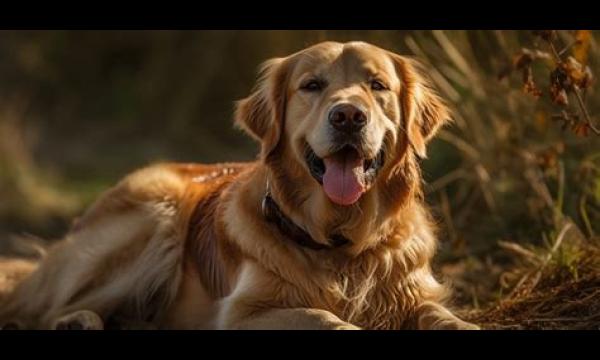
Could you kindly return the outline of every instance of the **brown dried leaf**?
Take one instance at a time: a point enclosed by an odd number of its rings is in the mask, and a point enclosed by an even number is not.
[[[576,85],[580,88],[584,89],[590,86],[592,78],[592,73],[588,66],[584,67],[578,60],[571,56],[569,56],[563,64],[562,66],[571,83]]]
[[[523,69],[523,84],[524,82],[523,91],[527,94],[529,94],[533,96],[537,99],[538,98],[543,94],[541,90],[537,87],[534,81],[532,72],[531,67],[528,66]]]
[[[555,88],[551,87],[550,91],[552,99],[552,101],[558,105],[565,106],[569,105],[568,104],[568,96],[565,90],[563,89],[556,90]]]
[[[526,66],[528,66],[535,60],[543,60],[552,61],[553,58],[551,54],[547,52],[535,49],[522,48],[520,53],[513,58],[513,64],[516,69],[521,69]]]
[[[582,64],[587,64],[589,50],[590,46],[591,38],[592,38],[590,30],[577,30],[575,34],[575,39],[576,43],[573,47],[573,54],[575,58]]]
[[[512,58],[512,63],[508,65],[501,70],[498,75],[498,79],[501,80],[506,77],[510,75],[514,70],[521,70],[527,67],[529,67],[534,60],[544,60],[552,65],[554,65],[553,57],[547,52],[539,50],[534,49],[522,48],[520,52]]]
[[[550,73],[550,93],[551,99],[554,103],[565,107],[568,103],[568,99],[567,90],[571,88],[571,85],[569,77],[563,67],[558,67]]]
[[[589,135],[590,129],[589,125],[586,123],[577,123],[579,124],[575,124],[572,129],[574,133],[578,136],[582,137],[586,137]]]
[[[525,67],[530,65],[533,60],[533,58],[531,54],[527,49],[523,49],[521,53],[515,56],[513,60],[513,64],[516,69],[521,69]]]

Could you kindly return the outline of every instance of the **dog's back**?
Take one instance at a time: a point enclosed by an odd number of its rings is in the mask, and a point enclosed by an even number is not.
[[[208,219],[199,219],[195,210],[215,193],[220,192],[224,178],[233,178],[247,164],[159,164],[135,171],[102,195],[74,224],[63,240],[53,245],[38,270],[35,261],[5,259],[0,261],[0,300],[4,299],[4,304],[0,311],[0,322],[10,323],[12,319],[19,319],[20,326],[27,328],[54,328],[60,318],[80,309],[92,309],[104,317],[115,314],[128,319],[161,322],[157,318],[167,316],[168,304],[174,301],[181,283],[188,228],[194,216],[196,222],[203,220],[204,231],[211,228],[210,220],[214,214],[204,214]],[[191,244],[197,249],[202,249],[202,244]],[[212,274],[208,271],[201,274]]]

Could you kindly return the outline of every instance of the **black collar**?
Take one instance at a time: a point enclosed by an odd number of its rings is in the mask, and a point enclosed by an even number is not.
[[[343,246],[350,242],[350,240],[343,236],[338,234],[331,235],[329,239],[329,245],[327,245],[317,242],[304,230],[296,224],[282,212],[280,208],[271,196],[268,186],[267,185],[267,190],[262,202],[262,209],[263,215],[267,221],[274,223],[282,234],[293,241],[300,246],[315,250],[333,249]]]

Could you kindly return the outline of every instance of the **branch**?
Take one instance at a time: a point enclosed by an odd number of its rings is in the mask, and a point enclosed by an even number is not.
[[[600,129],[595,127],[585,105],[579,89],[577,85],[573,84],[572,90],[575,95],[582,114],[587,124],[592,131],[598,135],[600,135]],[[566,49],[571,48],[569,46],[559,53],[554,45],[553,41],[549,38],[548,42],[556,61],[559,66],[563,64],[561,57],[561,53],[562,55]]]

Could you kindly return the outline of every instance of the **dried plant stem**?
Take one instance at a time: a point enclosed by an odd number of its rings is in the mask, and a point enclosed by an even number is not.
[[[527,285],[526,289],[526,293],[531,292],[537,285],[541,277],[544,270],[562,243],[565,236],[568,231],[573,225],[571,222],[565,224],[558,235],[554,244],[550,250],[543,259],[541,263],[533,275],[531,272],[526,273],[519,281],[512,291],[509,297],[514,297],[520,294],[521,288],[525,285]],[[527,281],[531,279],[531,281]]]
[[[448,231],[450,239],[452,243],[456,243],[458,237],[453,221],[452,213],[446,190],[445,191],[445,187],[440,193],[440,197],[442,213],[447,226]]]
[[[579,206],[580,214],[586,228],[589,238],[594,237],[594,232],[588,215],[586,209],[586,203],[587,197],[584,193],[581,197]]]
[[[579,42],[576,40],[575,40],[570,43],[570,44],[566,46],[559,52],[558,51],[558,56],[562,56],[563,55],[568,51],[575,45]]]
[[[451,183],[457,180],[462,179],[468,179],[470,174],[463,168],[459,168],[448,173],[430,183],[427,190],[427,194],[434,193],[444,188]]]
[[[589,114],[583,100],[580,89],[576,85],[572,85],[572,91],[576,98],[581,112],[586,122],[591,130],[598,135],[600,135],[600,129],[595,127]],[[558,65],[563,63],[561,55],[564,51],[560,53],[557,51],[551,39],[548,42],[552,51],[552,53]]]
[[[598,135],[600,135],[600,131],[599,129],[595,127],[587,110],[584,103],[582,98],[581,93],[578,87],[574,85],[573,88],[573,93],[574,93],[579,105],[581,111],[589,127],[592,131]]]
[[[465,154],[469,156],[469,158],[476,160],[480,159],[480,154],[473,146],[469,144],[464,140],[453,134],[445,130],[441,130],[438,134],[439,138],[455,146],[459,150]]]
[[[562,243],[562,242],[568,230],[574,225],[570,222],[566,223],[557,237],[555,242],[553,246],[550,251],[546,255],[541,265],[535,273],[533,282],[530,287],[531,290],[536,286],[540,279],[543,271],[552,258],[552,257],[556,252]]]
[[[539,263],[537,255],[533,252],[527,249],[516,243],[504,241],[498,241],[498,245],[502,248],[517,254],[534,263]]]

